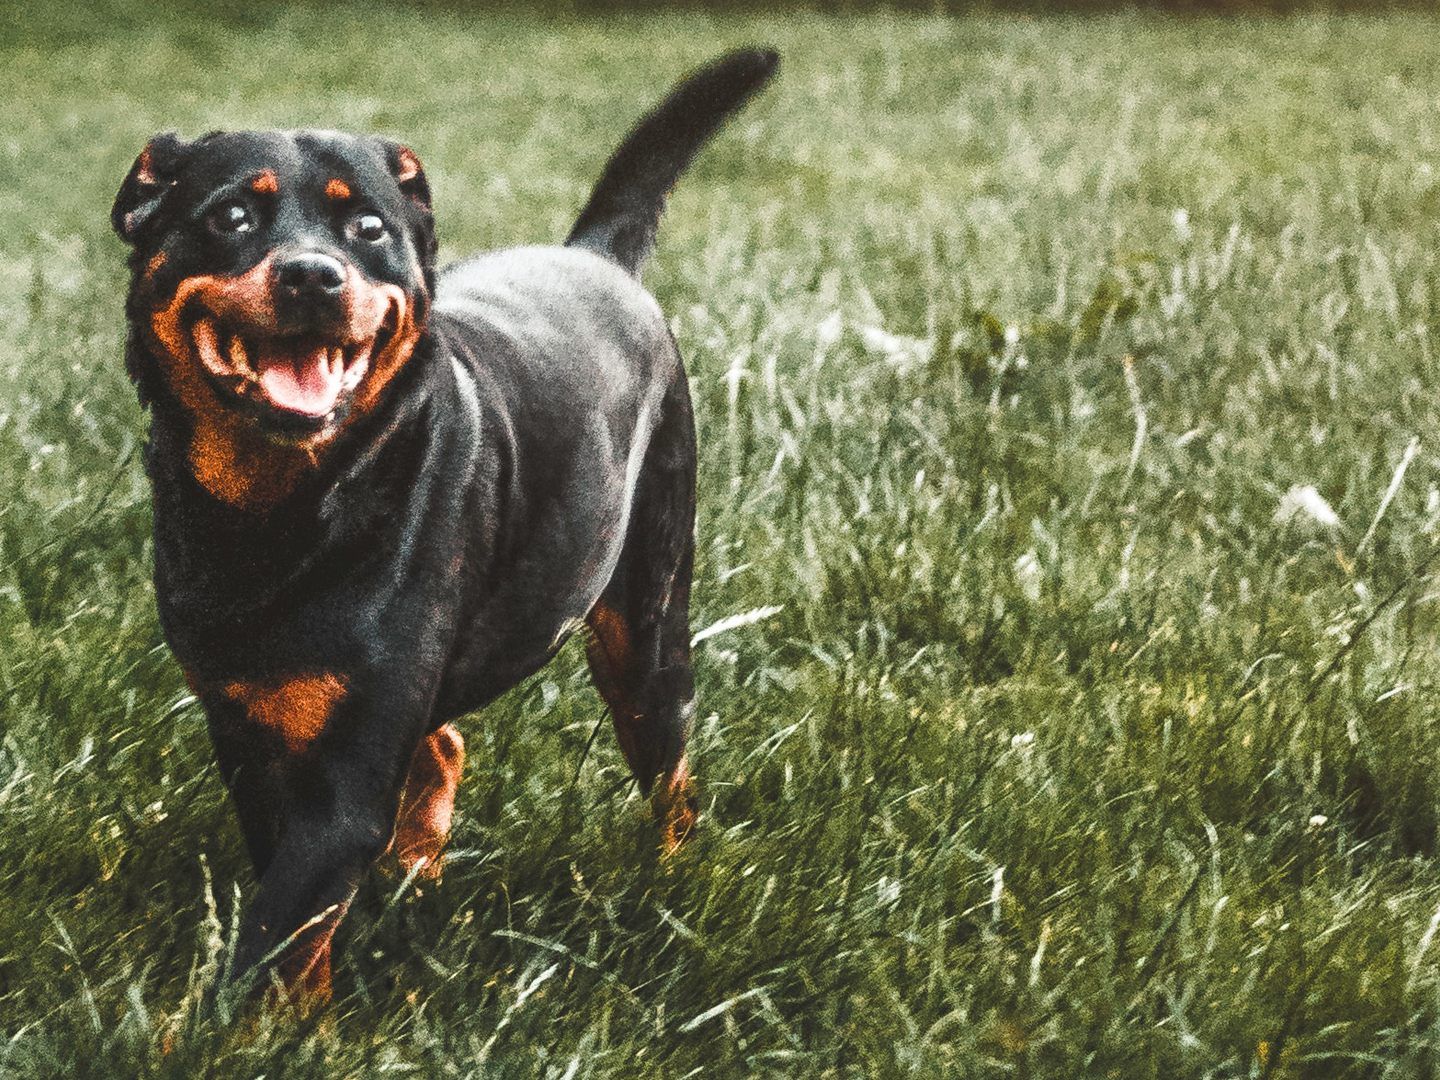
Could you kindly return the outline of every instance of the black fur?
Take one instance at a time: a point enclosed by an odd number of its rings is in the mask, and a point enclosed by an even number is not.
[[[231,791],[260,885],[243,919],[236,967],[247,971],[324,911],[343,912],[367,867],[390,842],[408,769],[427,734],[486,703],[546,663],[570,632],[587,620],[595,631],[591,664],[641,788],[684,782],[683,752],[691,709],[688,602],[693,544],[695,437],[683,364],[659,307],[632,276],[652,243],[662,195],[718,125],[772,74],[776,54],[752,50],[727,57],[684,82],[621,146],[564,247],[531,247],[488,254],[436,271],[429,189],[412,153],[385,140],[331,133],[214,133],[190,143],[164,135],[137,162],[115,202],[114,227],[133,246],[128,364],[154,414],[146,463],[154,488],[155,578],[163,631],[206,708],[221,772]],[[405,361],[369,403],[337,407],[298,435],[274,402],[241,383],[233,392],[200,379],[164,347],[157,312],[175,309],[185,334],[219,310],[177,302],[198,280],[248,281],[278,252],[321,251],[353,271],[360,290],[401,290],[424,327]],[[277,489],[260,500],[235,499],[196,463],[217,459],[204,431],[227,430],[235,416],[250,477]],[[273,701],[294,704],[298,678],[341,686],[313,738],[291,739],[308,714],[297,707],[275,719]],[[325,305],[314,326],[267,340],[301,354],[339,319]],[[380,243],[357,241],[355,221],[369,211],[391,227]],[[316,941],[312,927],[281,951],[280,973]],[[223,221],[239,212],[252,224],[232,235]],[[339,179],[349,195],[340,202],[324,194]]]

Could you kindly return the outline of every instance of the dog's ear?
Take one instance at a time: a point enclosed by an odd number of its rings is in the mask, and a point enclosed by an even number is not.
[[[378,138],[378,142],[383,156],[402,193],[426,212],[432,212],[430,188],[418,156],[408,147],[388,139]]]
[[[137,157],[119,191],[112,209],[111,220],[116,233],[128,243],[135,244],[149,222],[155,218],[179,173],[190,145],[171,131],[154,136]]]
[[[433,291],[433,270],[437,249],[430,188],[419,158],[409,147],[391,140],[377,137],[376,142],[388,168],[403,194],[420,213],[415,228],[416,247],[425,271],[427,287]]]

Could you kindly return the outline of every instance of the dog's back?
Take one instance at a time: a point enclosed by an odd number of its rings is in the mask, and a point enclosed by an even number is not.
[[[468,712],[544,664],[590,611],[612,577],[624,543],[640,470],[669,396],[686,376],[659,305],[619,264],[586,250],[552,246],[519,248],[487,254],[447,268],[440,276],[433,327],[465,394],[475,395],[481,428],[472,444],[478,469],[500,460],[507,466],[494,478],[495,494],[474,510],[476,536],[496,532],[467,559],[477,579],[442,698],[445,713]]]
[[[506,529],[496,548],[523,553],[494,574],[495,584],[465,620],[477,630],[457,653],[442,698],[453,712],[467,711],[540,666],[593,608],[612,579],[630,530],[632,506],[653,433],[666,419],[666,402],[683,401],[684,418],[671,418],[669,440],[694,447],[683,366],[659,305],[638,282],[671,187],[718,128],[772,77],[779,57],[771,50],[737,50],[686,78],[633,128],[611,157],[564,246],[525,247],[484,254],[443,269],[436,293],[435,323],[482,398],[493,405],[492,429],[478,445],[514,463]],[[508,628],[502,639],[484,632],[494,625]],[[678,453],[693,466],[693,449]],[[661,456],[676,456],[674,444]]]

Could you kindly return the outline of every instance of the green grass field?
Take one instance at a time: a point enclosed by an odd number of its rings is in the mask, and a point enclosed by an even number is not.
[[[0,895],[0,1077],[685,1076],[1431,1077],[1440,1073],[1440,359],[1440,24],[1416,18],[1274,22],[633,17],[597,24],[385,7],[142,18],[68,11],[0,37]],[[677,190],[647,282],[669,312],[691,370],[702,440],[695,629],[750,614],[698,645],[704,831],[667,864],[608,732],[582,753],[601,711],[577,647],[466,726],[471,756],[445,881],[419,891],[375,873],[344,930],[335,1004],[310,1023],[254,1015],[225,1026],[199,1009],[252,880],[196,707],[155,623],[141,414],[121,369],[123,248],[108,230],[109,201],[135,153],[155,129],[316,125],[384,131],[416,147],[431,173],[445,253],[561,237],[622,129],[684,70],[728,45],[758,39],[784,50],[782,79],[711,148]]]

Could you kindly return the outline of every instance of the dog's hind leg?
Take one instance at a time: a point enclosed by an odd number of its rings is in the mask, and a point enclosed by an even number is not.
[[[594,683],[609,707],[620,746],[642,793],[649,794],[663,833],[664,848],[674,850],[695,826],[696,801],[685,748],[694,709],[688,607],[693,562],[695,499],[695,436],[688,390],[681,372],[665,397],[663,417],[652,437],[636,487],[625,542],[613,576],[586,620],[591,632],[588,655]]]
[[[454,724],[447,723],[433,731],[417,746],[411,762],[399,810],[393,846],[403,873],[417,872],[420,877],[438,880],[442,867],[442,857],[452,821],[454,801],[464,762],[464,739]]]

